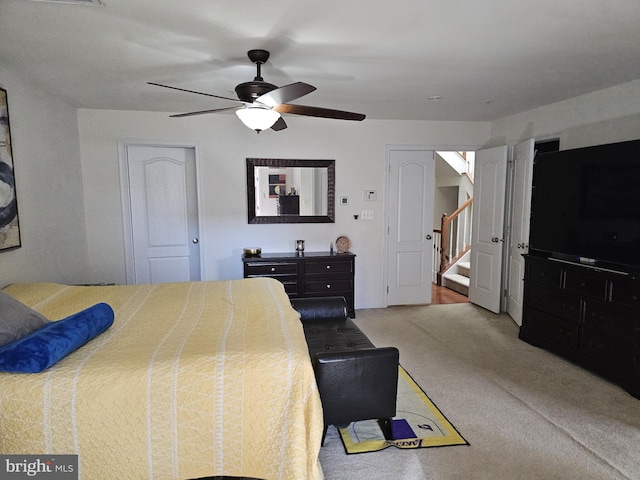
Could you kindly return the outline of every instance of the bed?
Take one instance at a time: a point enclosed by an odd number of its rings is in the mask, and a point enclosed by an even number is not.
[[[4,454],[78,454],[80,479],[186,479],[220,475],[255,477],[263,479],[322,479],[318,456],[323,428],[322,408],[298,313],[293,310],[281,284],[269,277],[243,280],[124,286],[69,286],[53,283],[13,284],[3,291],[51,319],[57,321],[102,301],[111,306],[116,316],[112,327],[41,373],[0,373],[0,451]]]

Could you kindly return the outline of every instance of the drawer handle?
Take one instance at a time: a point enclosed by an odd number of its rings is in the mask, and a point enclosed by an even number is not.
[[[326,268],[329,269],[332,267],[330,265],[326,265]]]
[[[276,270],[275,266],[274,268],[273,266],[271,269],[271,272],[275,272]]]
[[[328,284],[326,285],[327,289],[330,289],[332,287],[330,286],[332,285]]]
[[[639,297],[637,296],[639,295],[632,295],[631,299],[634,301],[637,301]]]

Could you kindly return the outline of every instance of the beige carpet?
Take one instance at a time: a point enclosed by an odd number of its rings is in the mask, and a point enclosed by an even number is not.
[[[336,429],[331,426],[319,457],[327,480],[352,479],[460,479],[585,480],[640,479],[640,402],[616,385],[545,351],[526,344],[517,338],[518,328],[506,314],[495,315],[471,304],[357,310],[356,322],[377,346],[394,345],[400,349],[400,362],[437,405],[446,407],[446,415],[471,445],[449,448],[404,450],[390,449],[359,455],[347,455]]]

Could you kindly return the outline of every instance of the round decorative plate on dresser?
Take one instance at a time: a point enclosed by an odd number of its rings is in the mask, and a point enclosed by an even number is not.
[[[336,247],[338,253],[346,253],[350,251],[351,246],[351,242],[349,238],[345,236],[341,236],[337,238],[335,243]]]

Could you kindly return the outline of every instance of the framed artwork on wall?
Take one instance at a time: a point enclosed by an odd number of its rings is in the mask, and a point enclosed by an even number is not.
[[[286,174],[271,174],[268,176],[269,180],[269,198],[277,198],[281,195],[284,195],[286,192]]]
[[[21,242],[18,215],[17,202],[13,164],[13,158],[11,140],[7,94],[6,89],[0,88],[0,250],[21,247]]]

